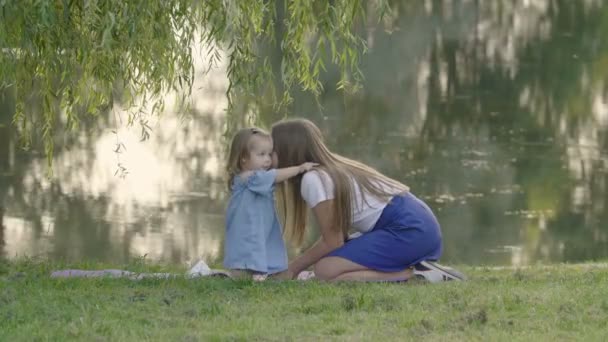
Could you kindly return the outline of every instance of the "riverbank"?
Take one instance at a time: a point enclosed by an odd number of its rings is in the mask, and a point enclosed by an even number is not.
[[[519,269],[508,268],[458,267],[470,277],[468,282],[431,284],[414,281],[402,284],[331,284],[315,282],[268,282],[260,283],[214,279],[189,280],[181,278],[168,280],[146,279],[137,281],[126,279],[50,279],[52,270],[70,268],[94,269],[119,268],[137,272],[185,272],[176,266],[150,265],[143,263],[121,266],[94,263],[66,264],[23,260],[14,262],[0,261],[0,340],[70,340],[115,341],[152,340],[192,341],[205,340],[398,340],[604,340],[608,339],[608,273],[607,264],[588,264],[527,267]]]

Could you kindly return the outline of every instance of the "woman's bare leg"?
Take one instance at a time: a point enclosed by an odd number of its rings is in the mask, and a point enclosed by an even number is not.
[[[377,271],[368,269],[368,270],[355,271],[341,274],[330,281],[403,281],[409,279],[413,274],[413,269],[406,269],[402,271],[396,272],[389,272],[391,273]]]
[[[343,258],[330,256],[323,258],[316,263],[314,267],[316,277],[322,280],[333,281],[347,280],[350,281],[388,281],[405,280],[411,277],[413,273],[411,270],[407,269],[397,272],[382,272],[369,269],[364,266]]]

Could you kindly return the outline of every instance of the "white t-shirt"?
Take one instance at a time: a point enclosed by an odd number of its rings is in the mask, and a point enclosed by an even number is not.
[[[370,231],[375,225],[382,213],[388,202],[378,198],[366,192],[364,201],[359,184],[354,183],[354,198],[351,205],[352,211],[352,221],[351,228],[362,233]],[[325,171],[319,170],[313,170],[304,174],[301,184],[301,195],[307,204],[309,208],[313,208],[320,202],[334,198],[334,184],[332,179]]]

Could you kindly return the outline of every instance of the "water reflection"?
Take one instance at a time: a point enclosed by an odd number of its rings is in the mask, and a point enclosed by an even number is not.
[[[306,94],[296,95],[292,110],[297,115],[311,118],[322,127],[335,151],[363,160],[409,185],[437,211],[445,236],[445,261],[473,264],[523,265],[538,262],[585,261],[608,257],[607,203],[608,151],[608,6],[601,1],[534,0],[506,1],[427,0],[423,2],[393,1],[394,15],[388,19],[386,31],[371,20],[361,29],[371,48],[363,60],[364,90],[348,97],[332,89],[338,74],[331,68],[323,81],[327,88],[321,98],[322,112]],[[5,123],[10,122],[10,103],[5,100],[0,116],[0,151],[2,215],[0,240],[5,256],[44,254],[56,258],[91,258],[120,262],[143,255],[176,263],[201,256],[213,259],[221,255],[224,196],[222,178],[225,77],[221,69],[203,78],[201,60],[191,114],[181,119],[172,109],[157,122],[151,140],[142,144],[136,131],[119,128],[120,112],[111,112],[90,125],[94,128],[66,144],[57,155],[53,180],[45,179],[44,161],[34,154],[19,153]],[[262,101],[260,121],[267,124],[281,117]],[[119,162],[129,172],[124,179],[115,175]],[[119,142],[127,147],[118,154],[112,152]]]
[[[198,76],[190,114],[174,113],[173,99],[167,98],[167,112],[156,122],[149,123],[154,129],[149,141],[141,142],[138,129],[125,127],[126,113],[116,110],[88,125],[93,128],[80,134],[57,152],[54,162],[54,176],[48,180],[44,160],[30,153],[20,153],[21,161],[8,169],[8,177],[2,181],[2,197],[6,207],[4,237],[7,242],[3,250],[6,256],[39,255],[75,260],[83,257],[118,262],[145,255],[150,258],[179,262],[199,256],[214,258],[218,255],[221,238],[224,185],[219,182],[221,166],[223,122],[222,115],[225,102],[223,95],[227,84],[223,71],[217,70],[203,77],[203,61],[198,58]]]

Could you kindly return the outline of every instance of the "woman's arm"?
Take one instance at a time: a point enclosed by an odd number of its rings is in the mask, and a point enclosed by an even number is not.
[[[300,256],[290,263],[289,268],[290,273],[292,273],[294,277],[302,271],[314,264],[330,252],[340,247],[344,244],[344,239],[342,231],[332,226],[333,220],[335,213],[334,207],[335,201],[332,199],[318,203],[312,210],[321,232],[321,236],[317,242]]]

